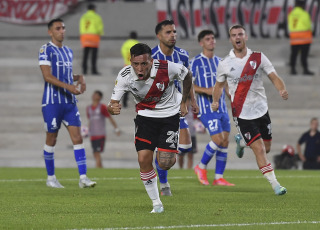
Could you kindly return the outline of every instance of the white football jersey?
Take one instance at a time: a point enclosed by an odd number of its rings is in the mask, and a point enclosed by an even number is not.
[[[255,119],[261,117],[268,111],[267,98],[265,93],[265,89],[263,85],[263,78],[267,77],[271,73],[276,71],[273,66],[267,57],[261,52],[261,63],[256,71],[255,76],[247,76],[248,79],[253,79],[252,83],[248,92],[245,99],[239,118],[250,120]],[[233,102],[238,85],[243,69],[247,62],[250,56],[253,52],[247,48],[247,55],[242,58],[237,58],[234,53],[233,48],[230,52],[225,58],[220,61],[218,66],[217,73],[217,81],[222,82],[227,81],[229,88],[229,92],[231,96],[231,101]]]
[[[150,77],[146,80],[139,80],[131,65],[125,67],[119,72],[111,98],[113,100],[120,101],[125,92],[130,92],[134,97],[136,105],[136,110],[139,115],[149,117],[169,117],[179,113],[182,96],[176,88],[174,84],[174,80],[183,81],[188,72],[188,69],[182,65],[168,61],[160,61],[154,58],[153,61]]]

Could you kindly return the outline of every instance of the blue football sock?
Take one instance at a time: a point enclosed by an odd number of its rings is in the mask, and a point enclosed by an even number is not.
[[[86,158],[84,146],[83,144],[77,144],[79,145],[74,145],[74,153],[76,162],[77,162],[79,174],[81,175],[85,175],[87,172]]]
[[[167,170],[163,170],[162,167],[161,169],[158,163],[157,159],[156,157],[155,162],[156,167],[158,174],[158,176],[160,183],[166,183],[168,182],[167,178],[168,172]]]
[[[224,173],[227,161],[227,150],[228,152],[227,148],[219,148],[221,149],[216,152],[216,166],[215,173],[220,175],[224,175],[222,174]]]
[[[46,145],[44,147],[44,157],[47,173],[48,176],[53,176],[55,174],[54,157],[54,146],[50,146]]]
[[[202,157],[201,162],[203,165],[207,165],[210,161],[214,155],[216,151],[219,147],[212,141],[210,141],[207,145],[204,152]]]

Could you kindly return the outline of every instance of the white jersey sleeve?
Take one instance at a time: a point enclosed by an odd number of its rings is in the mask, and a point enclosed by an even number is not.
[[[261,64],[260,64],[263,71],[268,75],[273,72],[276,72],[275,69],[269,59],[262,53],[261,54]]]
[[[227,72],[225,70],[223,60],[219,62],[217,70],[216,81],[219,82],[225,82],[227,78]]]
[[[175,79],[179,81],[183,81],[188,72],[188,70],[184,65],[171,62],[172,61],[168,61],[168,74],[170,79]]]
[[[131,68],[129,67],[124,67],[119,73],[115,82],[115,84],[111,98],[113,100],[120,101],[122,97],[128,90],[127,80],[128,72],[127,68]]]

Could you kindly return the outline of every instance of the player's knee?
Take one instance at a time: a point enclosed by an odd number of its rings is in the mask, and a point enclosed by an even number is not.
[[[227,148],[225,147],[228,147],[229,143],[229,140],[228,139],[224,139],[223,142],[224,143],[220,146]]]
[[[180,153],[186,153],[191,152],[192,148],[192,143],[188,144],[179,144],[178,149]]]
[[[162,168],[164,170],[169,170],[176,162],[176,155],[175,153],[165,152],[159,152],[158,163],[161,169]]]

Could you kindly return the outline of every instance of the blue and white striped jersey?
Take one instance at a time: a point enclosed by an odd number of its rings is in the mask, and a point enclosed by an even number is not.
[[[41,47],[39,53],[39,65],[46,65],[51,66],[52,75],[56,77],[59,80],[68,84],[73,84],[73,71],[72,67],[73,55],[73,51],[66,46],[60,48],[51,42],[49,42]],[[76,103],[75,95],[72,94],[68,91],[62,88],[53,85],[45,81],[42,105],[53,104],[61,104]]]
[[[201,53],[194,57],[191,61],[191,69],[193,76],[194,84],[200,87],[208,88],[213,87],[216,81],[216,75],[218,66],[220,59],[219,57],[215,56],[213,58],[209,58],[205,56]],[[214,112],[211,107],[213,100],[212,96],[205,94],[197,94],[197,103],[199,107],[199,114],[205,114]],[[228,113],[227,108],[225,100],[225,92],[224,89],[219,101],[219,105],[218,113]]]
[[[152,58],[160,60],[167,60],[176,63],[181,64],[188,68],[189,68],[189,55],[187,51],[183,49],[176,46],[175,45],[174,50],[171,56],[167,56],[164,54],[162,52],[159,45],[158,45],[152,49]],[[175,85],[179,92],[181,92],[181,88],[180,84],[176,79],[175,84]]]

